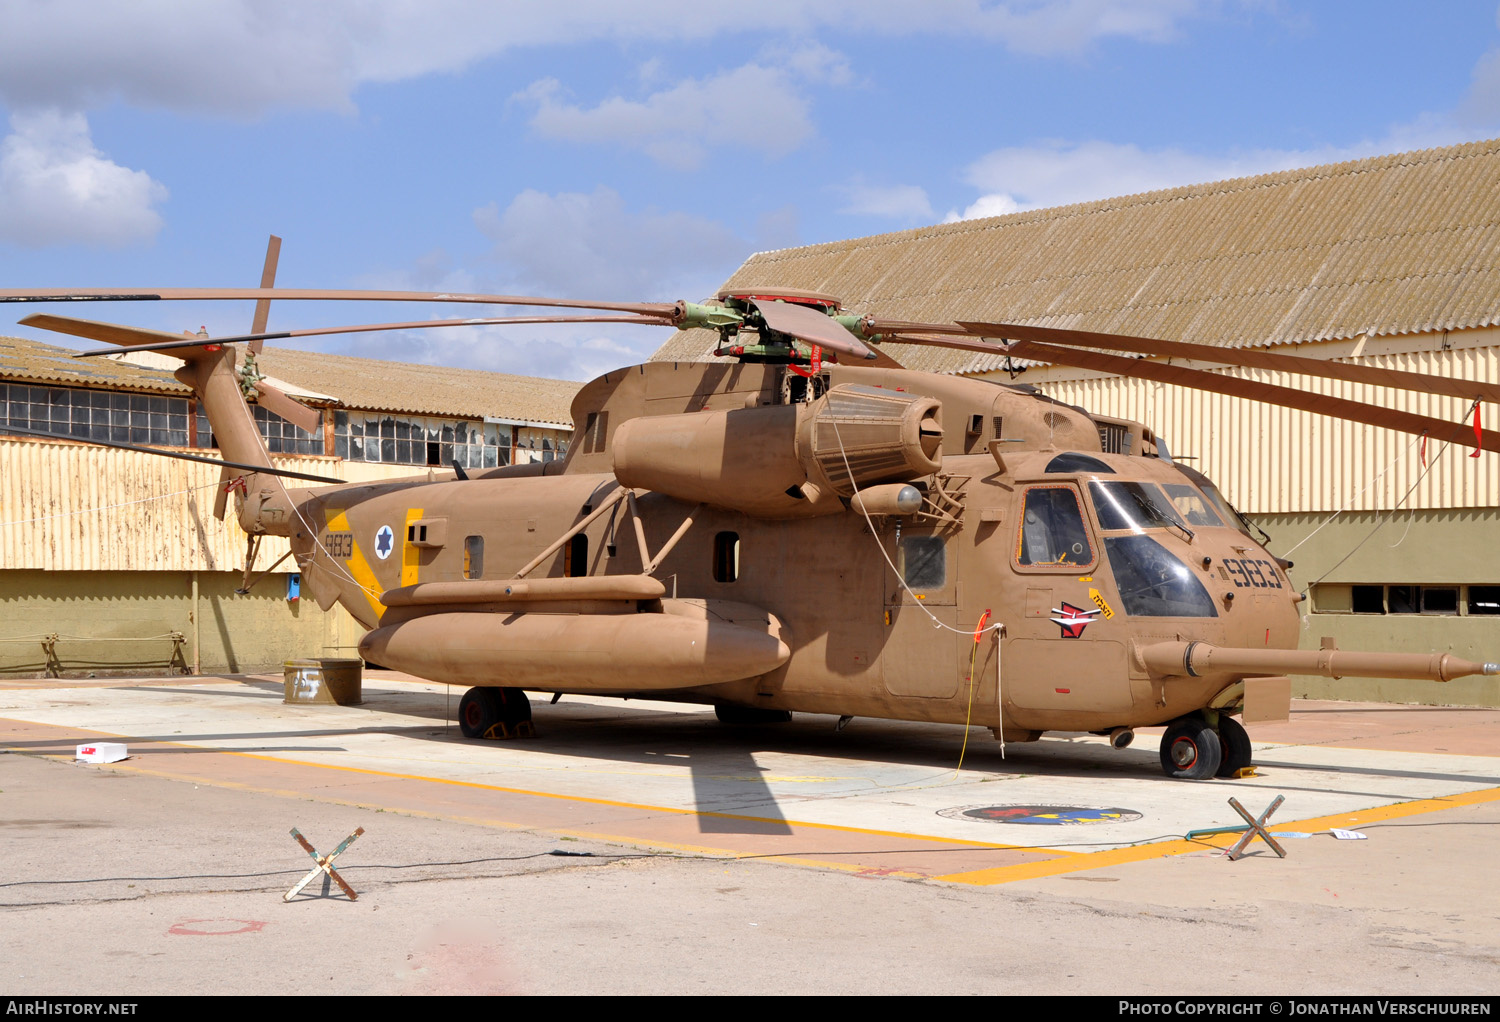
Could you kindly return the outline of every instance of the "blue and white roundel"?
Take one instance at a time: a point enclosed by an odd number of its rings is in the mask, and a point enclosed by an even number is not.
[[[394,546],[394,533],[390,525],[383,525],[377,532],[375,538],[375,551],[378,558],[384,561],[391,553]]]

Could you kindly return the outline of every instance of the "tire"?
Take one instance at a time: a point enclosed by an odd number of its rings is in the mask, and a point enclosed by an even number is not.
[[[488,690],[495,694],[499,719],[513,729],[516,725],[532,720],[532,713],[529,699],[524,690],[517,688],[502,688]]]
[[[465,738],[482,738],[501,718],[502,704],[500,696],[501,690],[487,687],[476,687],[468,690],[461,699],[458,715],[461,732]]]
[[[729,725],[752,725],[790,722],[791,712],[784,710],[750,707],[728,704],[716,704],[714,708],[716,717],[721,723]]]
[[[1253,754],[1250,738],[1242,725],[1235,719],[1226,715],[1220,715],[1218,733],[1223,757],[1215,776],[1222,778],[1231,778],[1241,769],[1251,766]]]
[[[1201,718],[1188,717],[1179,719],[1168,726],[1162,738],[1160,750],[1160,759],[1163,770],[1168,776],[1189,779],[1205,779],[1214,777],[1222,761],[1222,748],[1218,734]]]

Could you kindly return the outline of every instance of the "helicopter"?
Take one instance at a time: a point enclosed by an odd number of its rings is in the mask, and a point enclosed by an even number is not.
[[[195,392],[224,459],[215,515],[223,519],[230,499],[249,541],[247,578],[261,537],[287,537],[306,590],[324,611],[341,604],[366,631],[359,648],[364,660],[463,689],[458,722],[467,739],[534,734],[528,691],[708,703],[725,724],[775,723],[802,712],[945,723],[988,727],[1001,742],[1035,742],[1048,732],[1092,732],[1125,749],[1137,728],[1165,725],[1159,757],[1165,775],[1193,779],[1239,776],[1254,764],[1245,722],[1288,718],[1292,674],[1446,680],[1500,669],[1447,654],[1298,650],[1300,594],[1288,570],[1206,475],[1176,459],[1146,423],[1092,414],[1023,385],[905,370],[882,344],[931,345],[1155,379],[1455,441],[1466,425],[1145,359],[1179,357],[1462,396],[1475,402],[1500,400],[1500,386],[1266,352],[999,322],[902,322],[846,312],[837,297],[778,287],[726,290],[708,302],[618,303],[503,295],[276,289],[274,237],[260,288],[0,290],[0,302],[255,300],[250,334],[191,337],[46,313],[21,323],[116,345],[79,356],[151,351],[183,361],[175,376]],[[637,324],[716,332],[715,362],[651,362],[611,371],[584,385],[571,405],[575,432],[565,459],[353,485],[274,468],[247,401],[311,429],[317,414],[265,382],[254,363],[266,340],[360,331],[553,322]],[[271,300],[405,301],[589,310],[595,314],[481,317],[267,332]],[[1475,449],[1500,452],[1500,437],[1475,417]]]

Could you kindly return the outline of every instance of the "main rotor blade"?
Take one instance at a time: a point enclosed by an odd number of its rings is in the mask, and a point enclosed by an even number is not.
[[[1500,402],[1500,385],[1437,376],[1251,349],[1228,349],[1209,345],[1087,331],[984,322],[959,321],[958,325],[972,335],[1020,341],[1031,341],[1181,358],[1304,375],[1496,402]]]
[[[269,238],[261,281],[261,289],[273,289],[282,239],[272,234]],[[262,298],[257,301],[251,327],[251,334],[261,334],[265,332],[269,314],[270,298]],[[254,354],[259,354],[262,342],[253,340],[250,345],[250,351]]]
[[[323,426],[323,418],[319,412],[296,400],[277,388],[258,379],[254,384],[259,395],[258,403],[275,414],[299,427],[305,432],[315,434],[321,433]]]
[[[110,440],[75,438],[19,426],[0,424],[0,433],[10,433],[27,435],[56,440],[66,440],[132,451],[170,458],[197,462],[229,468],[241,469],[251,473],[259,473],[324,483],[343,484],[345,480],[275,468],[188,454]]]
[[[341,326],[226,336],[213,338],[184,338],[176,334],[67,317],[38,314],[20,319],[20,324],[92,339],[110,341],[121,347],[88,350],[78,353],[79,357],[105,355],[144,350],[157,350],[270,339],[285,339],[334,334],[460,326],[547,324],[554,323],[610,323],[657,326],[672,326],[671,320],[640,316],[619,316],[487,317]],[[139,341],[141,337],[162,338],[162,340],[143,343],[129,343],[127,339]]]
[[[590,309],[669,317],[675,312],[675,303],[621,303],[489,294],[403,291],[378,291],[254,288],[172,288],[67,288],[63,289],[0,289],[0,302],[135,301],[287,300],[292,301],[392,301],[503,305]]]
[[[1472,429],[1468,425],[1324,395],[1198,370],[1030,341],[1017,341],[1005,346],[945,337],[900,336],[891,338],[900,342],[1002,355],[1093,370],[1120,376],[1143,378],[1293,408],[1417,435],[1427,434],[1436,440],[1471,444]],[[1500,452],[1500,432],[1482,429],[1478,446],[1485,451]]]
[[[826,315],[804,306],[784,302],[768,301],[751,301],[770,328],[796,337],[811,344],[819,345],[840,353],[867,360],[875,360],[877,356],[838,322]]]

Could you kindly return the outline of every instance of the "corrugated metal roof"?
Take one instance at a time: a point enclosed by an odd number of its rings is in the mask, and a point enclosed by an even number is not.
[[[154,392],[189,396],[191,391],[168,372],[126,364],[103,358],[77,359],[75,351],[27,339],[0,337],[0,379],[23,380],[74,386]]]
[[[1473,328],[1500,323],[1500,139],[1197,185],[753,255],[726,283],[726,287],[795,287],[838,295],[850,311],[908,320],[993,320],[1157,337],[1236,347]],[[889,344],[891,355],[912,369],[977,372],[997,369],[999,358]],[[652,357],[660,361],[696,361],[712,341],[701,331],[680,331]]]
[[[348,408],[479,419],[487,415],[570,427],[570,404],[581,383],[463,369],[404,363],[266,347],[258,358],[259,369],[272,379],[287,382],[290,392],[329,396]],[[72,350],[27,339],[0,337],[0,379],[20,379],[74,386],[164,392],[189,396],[190,390],[175,380],[169,371],[134,365],[111,358],[76,359]]]
[[[262,372],[294,384],[336,397],[343,405],[353,408],[427,415],[481,418],[485,415],[571,426],[570,405],[581,384],[576,382],[512,375],[479,370],[394,362],[267,347],[257,359]]]

